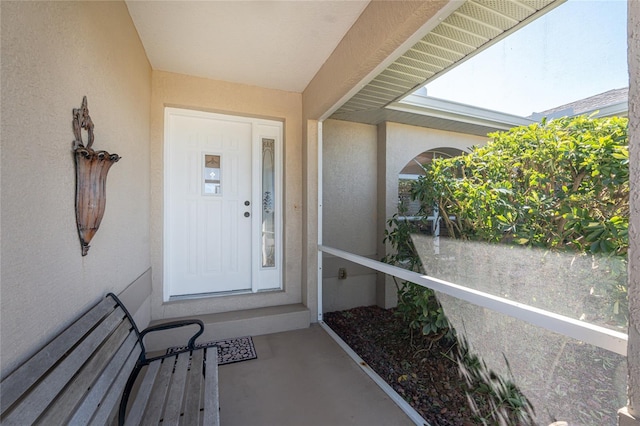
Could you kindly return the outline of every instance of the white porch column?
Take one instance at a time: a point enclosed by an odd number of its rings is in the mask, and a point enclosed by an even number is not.
[[[630,82],[629,93],[629,124],[630,176],[631,193],[630,200],[630,221],[629,234],[630,244],[628,257],[629,261],[629,279],[628,286],[629,308],[629,334],[627,359],[628,363],[628,406],[619,411],[619,426],[640,426],[640,3],[636,0],[628,0],[628,62]]]

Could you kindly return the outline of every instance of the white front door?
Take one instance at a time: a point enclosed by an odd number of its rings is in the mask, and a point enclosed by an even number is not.
[[[170,108],[165,108],[165,173],[164,266],[165,298],[193,295],[218,294],[280,289],[282,262],[282,169],[281,158],[283,126],[281,122]]]
[[[168,148],[166,163],[168,180],[167,184],[166,232],[165,261],[171,296],[252,290],[251,258],[252,234],[252,161],[252,123],[218,115],[200,114],[189,111],[172,110],[167,112]]]

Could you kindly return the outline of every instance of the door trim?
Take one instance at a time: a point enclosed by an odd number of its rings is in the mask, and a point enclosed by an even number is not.
[[[284,123],[280,121],[178,108],[165,107],[164,115],[163,158],[163,257],[163,301],[213,297],[270,291],[283,290],[283,244],[284,240],[283,199],[283,150],[283,139]],[[169,161],[170,149],[170,117],[174,115],[185,116],[194,118],[230,120],[252,124],[251,159],[252,168],[251,191],[252,197],[251,204],[251,266],[251,286],[251,290],[203,293],[171,296],[169,263],[166,257],[169,253],[170,215],[171,166]],[[275,237],[275,266],[268,268],[262,267],[261,256],[262,226],[262,144],[263,138],[273,139],[275,156],[274,171],[275,184],[273,201],[276,228]]]

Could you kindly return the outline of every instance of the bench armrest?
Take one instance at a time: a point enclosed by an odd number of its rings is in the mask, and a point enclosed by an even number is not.
[[[166,330],[192,325],[198,325],[199,329],[189,340],[187,344],[188,351],[195,349],[195,342],[198,337],[203,334],[204,330],[204,325],[202,321],[197,319],[189,319],[187,320],[181,320],[164,323],[148,327],[140,332],[139,338],[141,343],[143,343],[144,336],[149,333],[153,332]],[[150,359],[147,361],[151,361]]]

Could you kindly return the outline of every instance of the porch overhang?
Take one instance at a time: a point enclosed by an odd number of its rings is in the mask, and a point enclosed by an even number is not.
[[[392,120],[411,121],[406,114],[412,113],[396,103],[430,82],[563,3],[566,0],[466,0],[436,25],[416,43],[367,83],[353,96],[333,113],[330,118],[373,124],[387,119]],[[441,121],[423,121],[421,125],[429,124],[445,130],[454,123],[449,121],[453,117],[434,117]],[[486,135],[483,122],[469,123],[465,133]]]

